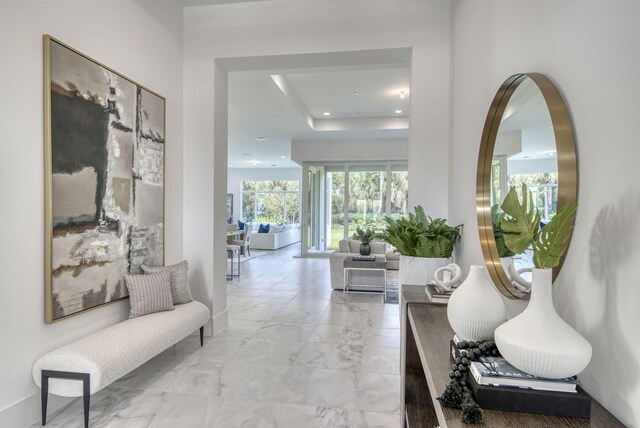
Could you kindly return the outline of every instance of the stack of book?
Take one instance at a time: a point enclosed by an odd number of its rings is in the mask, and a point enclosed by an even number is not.
[[[359,255],[357,256],[353,256],[352,259],[354,261],[376,261],[376,256],[374,255],[362,256],[364,255]]]
[[[427,284],[425,287],[425,291],[428,297],[431,302],[438,303],[447,304],[451,295],[453,292],[453,290],[448,291],[444,291],[440,289],[435,285],[431,284]]]
[[[521,388],[522,389],[530,389],[561,392],[576,393],[577,382],[575,377],[560,379],[549,379],[537,377],[523,372],[519,370],[510,364],[502,357],[481,357],[477,360],[471,362],[469,371],[478,385]]]

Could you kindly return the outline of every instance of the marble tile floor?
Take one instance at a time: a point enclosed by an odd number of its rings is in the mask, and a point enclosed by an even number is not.
[[[197,336],[189,337],[92,397],[90,426],[94,428],[120,427],[311,428],[399,428],[400,383],[399,368],[399,351],[400,341],[398,304],[384,304],[381,295],[331,292],[328,259],[310,259],[292,258],[300,251],[297,245],[243,263],[241,276],[227,283],[227,304],[229,312],[229,328],[214,337],[205,338],[205,346],[200,347]],[[48,427],[83,427],[81,400],[77,400],[61,412],[49,417]]]

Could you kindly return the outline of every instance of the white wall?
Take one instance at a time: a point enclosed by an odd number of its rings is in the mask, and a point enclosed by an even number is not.
[[[482,263],[475,209],[475,179],[477,156],[485,116],[495,92],[507,77],[518,72],[540,71],[555,81],[564,96],[574,122],[578,155],[579,179],[579,207],[577,225],[564,267],[554,286],[554,298],[558,312],[593,344],[594,360],[579,378],[584,388],[628,426],[640,426],[640,344],[638,329],[640,322],[638,279],[640,275],[639,239],[640,185],[637,175],[640,144],[637,122],[640,117],[640,57],[637,53],[640,45],[640,4],[630,0],[606,2],[594,0],[543,0],[532,2],[457,0],[452,5],[452,135],[450,179],[451,193],[449,212],[453,223],[465,222],[465,232],[458,260],[465,264]]]
[[[31,376],[32,363],[43,353],[126,318],[128,311],[128,302],[124,301],[50,325],[44,324],[44,239],[43,114],[42,35],[48,33],[165,96],[167,100],[166,149],[166,262],[176,262],[182,258],[182,177],[183,173],[182,126],[182,28],[181,11],[169,1],[135,0],[114,0],[108,3],[79,0],[59,0],[54,2],[45,0],[3,0],[0,4],[0,38],[3,42],[0,57],[0,79],[3,83],[0,111],[0,128],[3,132],[0,147],[0,284],[1,294],[0,311],[0,427],[23,427],[39,420],[39,394]],[[50,412],[60,405],[61,400],[50,401]]]
[[[226,305],[224,269],[225,249],[224,245],[225,195],[227,172],[226,141],[226,120],[213,120],[226,113],[226,73],[218,59],[395,48],[412,48],[411,112],[412,116],[409,143],[409,182],[422,183],[423,192],[410,192],[410,205],[422,204],[432,216],[446,216],[448,204],[448,177],[447,172],[449,125],[449,48],[450,2],[446,0],[402,0],[391,2],[386,0],[320,1],[273,0],[266,2],[239,3],[185,8],[184,13],[184,85],[185,197],[184,245],[185,255],[195,268],[190,279],[192,286],[206,291],[213,304],[214,331],[226,326]]]
[[[241,210],[241,182],[251,180],[291,180],[300,181],[300,188],[302,188],[302,168],[228,168],[227,193],[233,194],[234,209],[233,214],[234,221],[237,221]]]
[[[407,139],[371,139],[369,140],[320,140],[316,141],[304,140],[293,140],[291,146],[291,159],[299,163],[306,161],[363,161],[370,160],[374,161],[387,160],[407,160],[408,156],[408,143]]]

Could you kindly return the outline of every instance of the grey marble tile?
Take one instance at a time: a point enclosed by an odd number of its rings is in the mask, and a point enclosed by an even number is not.
[[[399,374],[400,360],[400,352],[399,348],[391,348],[381,347],[365,346],[363,350],[361,368],[361,372],[394,374]]]
[[[221,398],[220,401],[214,403],[205,427],[226,428],[256,428],[262,419],[269,407],[269,403],[265,402],[246,400],[232,400]]]
[[[363,350],[363,346],[352,345],[345,343],[335,343],[307,342],[295,362],[295,366],[311,367],[338,370],[358,371],[360,368]]]
[[[306,284],[304,283],[296,282],[288,283],[282,282],[276,284],[270,288],[270,290],[295,291],[300,291],[306,288]]]
[[[271,322],[299,323],[312,324],[316,324],[321,317],[325,309],[288,309],[285,307],[272,318]]]
[[[103,398],[92,405],[90,411],[90,424],[91,428],[142,427],[165,427],[178,426],[186,428],[194,427],[204,427],[207,419],[208,400],[206,396],[147,390],[107,387],[107,393]],[[83,414],[81,410],[78,414],[64,421],[51,420],[47,422],[47,427],[84,428]]]
[[[114,382],[112,385],[116,387],[136,388],[141,389],[147,387],[173,370],[183,362],[184,357],[180,356],[181,357],[155,357],[126,375]]]
[[[357,390],[357,378],[354,372],[319,369],[312,369],[304,367],[293,367],[280,386],[273,401],[292,404],[301,404],[317,406],[337,407],[347,409],[354,409]]]
[[[314,328],[313,324],[290,323],[274,322],[269,322],[255,335],[256,338],[304,342],[308,339],[311,333]]]
[[[365,328],[369,326],[369,315],[365,312],[341,311],[330,311],[328,308],[317,323],[320,324],[324,324],[342,326],[354,326],[362,328]]]
[[[401,428],[399,413],[384,413],[368,412],[356,411],[355,414],[353,428]]]
[[[352,326],[328,325],[324,325],[318,324],[312,332],[308,340],[310,342],[341,343],[351,344],[356,346],[364,344],[364,329]]]
[[[258,425],[261,428],[350,428],[353,420],[353,411],[349,410],[325,407],[308,406],[282,403],[273,403],[264,414]]]
[[[365,346],[374,346],[387,347],[400,348],[400,330],[396,329],[368,329],[364,331],[364,342]]]
[[[192,355],[209,359],[213,361],[223,362],[228,361],[234,358],[238,349],[248,342],[250,338],[242,337],[237,337],[224,334],[220,334],[219,336],[214,336],[213,340],[201,348],[195,351]]]
[[[284,381],[289,369],[288,367],[238,362],[227,362],[223,367],[221,373],[221,394],[224,398],[231,399],[238,399],[262,401],[270,401],[278,388]]]
[[[280,307],[276,308],[251,308],[250,310],[246,308],[239,310],[229,312],[229,319],[239,319],[259,321],[267,321],[277,314],[281,308]]]
[[[282,309],[294,309],[315,310],[319,310],[324,311],[330,303],[327,301],[319,301],[301,300],[294,298]]]
[[[238,361],[283,366],[291,366],[298,356],[306,342],[285,341],[266,339],[254,338],[238,349],[234,359]]]
[[[249,338],[253,336],[261,329],[266,325],[265,321],[242,320],[238,319],[230,319],[227,328],[219,334],[220,337],[224,336],[239,337]]]
[[[400,389],[400,376],[396,375],[372,373],[360,373],[358,383],[358,393],[356,405],[357,410],[385,413],[394,413],[399,411]]]
[[[146,385],[145,389],[150,390],[206,395],[220,395],[221,384],[220,375],[222,367],[221,363],[199,357],[193,356],[186,359],[170,371]]]

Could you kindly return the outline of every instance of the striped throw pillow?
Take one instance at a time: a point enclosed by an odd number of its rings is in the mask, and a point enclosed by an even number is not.
[[[144,275],[125,275],[125,282],[129,293],[130,307],[129,319],[152,313],[174,309],[170,285],[170,272],[165,270],[154,274]]]

